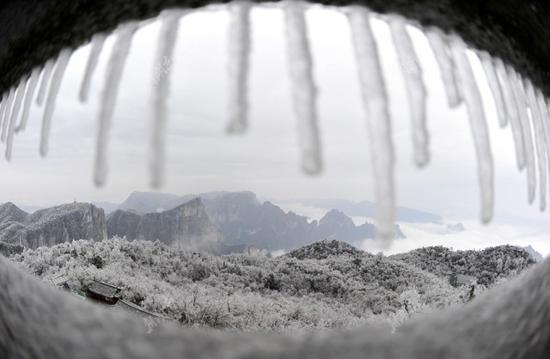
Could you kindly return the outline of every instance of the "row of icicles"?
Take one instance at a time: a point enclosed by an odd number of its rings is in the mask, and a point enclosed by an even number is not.
[[[378,53],[378,46],[372,32],[370,20],[373,14],[362,6],[344,8],[351,29],[369,139],[377,206],[377,237],[389,244],[394,236],[393,226],[395,201],[394,180],[394,155],[388,95]],[[548,102],[541,92],[512,68],[482,52],[478,52],[496,106],[500,127],[510,125],[514,138],[518,170],[526,168],[529,203],[534,202],[537,162],[540,187],[540,207],[543,211],[546,206],[548,160],[550,156],[550,122]],[[494,203],[494,169],[488,129],[479,89],[466,53],[466,44],[457,36],[449,36],[434,28],[423,28],[439,65],[449,107],[454,108],[464,103],[467,109],[478,165],[482,222],[487,223],[492,219]],[[323,161],[317,112],[317,90],[313,74],[313,62],[308,41],[305,13],[308,4],[289,0],[281,2],[286,25],[287,50],[293,102],[300,145],[302,169],[305,173],[315,175],[322,171]],[[65,49],[41,68],[34,69],[31,74],[3,96],[0,109],[1,140],[6,143],[6,159],[11,160],[14,134],[23,131],[27,124],[31,104],[36,95],[37,105],[45,104],[40,141],[40,155],[46,156],[53,112],[64,73],[73,50]],[[228,133],[244,133],[248,126],[248,99],[247,88],[251,47],[250,2],[234,1],[228,5],[230,20],[228,35]],[[389,26],[406,85],[409,102],[415,163],[419,167],[426,166],[430,160],[429,136],[426,119],[427,93],[423,80],[423,72],[404,19],[393,15],[383,17]],[[105,184],[108,170],[107,159],[110,128],[121,78],[134,35],[140,26],[139,21],[121,24],[115,31],[116,40],[108,62],[100,101],[94,173],[94,183],[100,187]],[[170,67],[166,67],[164,76],[155,76],[149,162],[152,187],[157,187],[163,184],[165,130],[167,117],[166,104],[170,90]],[[164,59],[173,57],[180,19],[185,14],[185,10],[167,10],[159,16],[162,22],[155,63],[161,67]],[[79,95],[81,102],[88,100],[91,83],[107,34],[102,33],[94,36]]]

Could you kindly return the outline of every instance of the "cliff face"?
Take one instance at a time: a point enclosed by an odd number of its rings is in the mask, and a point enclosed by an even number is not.
[[[179,195],[147,192],[133,192],[118,208],[125,211],[111,214],[113,223],[119,222],[122,215],[124,218],[117,229],[118,235],[125,235],[129,238],[139,238],[135,228],[144,213],[156,213],[176,208],[196,197],[200,198],[211,221],[222,233],[224,245],[234,249],[251,247],[268,250],[293,249],[321,240],[328,239],[342,240],[355,245],[366,239],[375,238],[375,226],[370,223],[355,225],[349,214],[342,210],[331,210],[319,221],[310,221],[307,217],[291,212],[287,212],[278,206],[268,201],[260,201],[254,193],[249,191],[239,192],[213,192],[196,195]],[[362,217],[374,210],[374,205],[369,202],[360,202],[349,208],[350,201],[322,201],[310,204],[323,208],[340,208],[359,211]],[[418,221],[433,219],[432,215],[411,209]],[[395,228],[396,239],[405,237],[397,224]]]
[[[375,225],[368,223],[356,226],[351,218],[337,210],[331,210],[319,221],[308,221],[307,217],[299,215],[293,212],[286,212],[271,202],[260,203],[253,192],[237,192],[223,194],[213,198],[204,199],[206,209],[212,221],[224,235],[224,243],[229,246],[244,245],[249,245],[259,248],[271,250],[286,249],[294,249],[318,241],[326,239],[336,239],[356,244],[366,239],[375,238]],[[396,226],[396,238],[405,238],[398,225]]]
[[[81,239],[103,240],[107,234],[104,211],[90,204],[80,203],[67,204],[41,210],[29,215],[10,203],[0,205],[0,239],[3,243],[20,245],[34,249],[41,246],[50,246],[64,242]]]
[[[135,239],[158,240],[166,244],[174,245],[192,250],[220,253],[223,236],[210,220],[201,200],[197,198],[168,211],[157,213],[138,214],[134,212],[119,210],[112,213],[107,219],[107,232],[109,237],[117,236],[124,237],[131,240]]]
[[[23,239],[28,247],[34,248],[45,245],[50,246],[59,243],[79,239],[87,239],[100,240],[105,239],[107,234],[105,216],[104,211],[91,204],[81,203],[73,203],[59,206],[37,211],[28,217],[27,222],[28,224],[23,231]]]

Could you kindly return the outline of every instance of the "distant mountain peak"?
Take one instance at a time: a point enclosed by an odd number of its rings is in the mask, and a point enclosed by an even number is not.
[[[25,211],[21,210],[21,209],[11,202],[7,202],[0,205],[0,223],[7,222],[7,221],[24,222],[28,215]]]
[[[340,227],[355,227],[353,220],[341,211],[336,209],[332,209],[325,214],[320,220],[319,223],[321,226],[326,225],[334,225]]]
[[[351,217],[368,217],[375,218],[376,204],[369,201],[362,201],[358,202],[349,200],[335,199],[312,199],[308,200],[297,201],[308,206],[324,209],[337,209]],[[403,207],[397,207],[395,215],[397,222],[424,223],[440,223],[444,220],[441,216],[420,210]]]

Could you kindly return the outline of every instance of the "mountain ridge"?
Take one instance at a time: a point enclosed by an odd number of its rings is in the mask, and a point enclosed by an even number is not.
[[[105,216],[103,210],[87,203],[70,203],[39,210],[30,214],[23,211],[12,203],[8,202],[0,205],[0,241],[6,244],[30,248],[36,248],[44,245],[51,246],[63,242],[78,239],[88,239],[101,240],[106,238]]]
[[[216,253],[220,253],[223,237],[211,221],[200,198],[196,198],[181,205],[166,211],[141,214],[119,209],[107,216],[107,231],[109,238],[117,236],[125,237],[131,240],[142,239],[153,241],[158,240],[166,244],[174,244],[185,248]]]
[[[309,243],[325,239],[338,239],[357,244],[361,240],[374,238],[375,226],[367,222],[356,227],[351,218],[336,210],[328,211],[322,219],[311,221],[306,217],[291,211],[286,212],[270,201],[260,201],[255,193],[250,191],[229,192],[224,191],[199,194],[195,196],[202,199],[209,217],[224,235],[224,244],[228,246],[241,246],[246,245],[268,250],[293,249]],[[120,207],[143,214],[144,209],[156,213],[162,208],[169,207],[180,201],[193,197],[193,195],[178,196],[173,194],[148,192],[132,192]],[[400,228],[396,225],[396,238],[405,238]]]

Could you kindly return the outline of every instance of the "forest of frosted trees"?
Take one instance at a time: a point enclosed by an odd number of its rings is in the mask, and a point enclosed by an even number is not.
[[[192,252],[149,241],[129,241],[119,238],[101,241],[82,240],[26,251],[11,258],[28,272],[51,284],[58,278],[66,279],[74,292],[84,292],[91,281],[98,280],[120,287],[122,298],[145,309],[186,326],[203,326],[244,330],[265,330],[282,331],[294,329],[349,328],[368,323],[388,325],[394,328],[416,313],[423,313],[467,302],[492,284],[516,274],[535,262],[524,250],[508,246],[479,251],[456,252],[440,247],[425,248],[400,256],[388,257],[366,253],[342,242],[332,241],[318,242],[276,258],[245,255],[216,256]],[[450,285],[448,276],[451,272],[465,274],[465,268],[474,268],[481,276],[476,284],[454,287]]]

